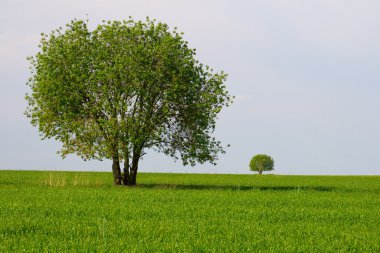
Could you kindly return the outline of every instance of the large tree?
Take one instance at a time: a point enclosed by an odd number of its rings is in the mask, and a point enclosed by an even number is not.
[[[91,32],[88,27],[88,21],[74,20],[67,24],[65,29],[59,28],[48,34],[43,34],[39,45],[40,51],[34,56],[29,58],[31,65],[31,77],[28,83],[32,92],[26,96],[29,105],[26,112],[33,125],[38,126],[42,138],[54,138],[63,143],[61,153],[64,158],[67,154],[74,153],[85,159],[113,159],[112,169],[115,184],[135,185],[139,161],[147,149],[152,149],[183,161],[184,165],[208,162],[215,164],[218,154],[224,152],[220,142],[211,136],[215,128],[215,121],[223,106],[228,106],[231,100],[224,83],[227,76],[224,72],[217,73],[195,59],[195,49],[191,49],[180,33],[164,24],[148,18],[143,22],[130,19],[123,21],[104,21]],[[124,162],[123,174],[120,167],[120,162]]]

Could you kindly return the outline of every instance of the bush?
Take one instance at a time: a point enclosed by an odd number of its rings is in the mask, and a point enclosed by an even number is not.
[[[263,171],[270,171],[274,170],[274,162],[272,158],[268,155],[264,154],[257,154],[259,155],[255,155],[251,160],[249,165],[251,171],[256,171],[260,174],[262,174]]]

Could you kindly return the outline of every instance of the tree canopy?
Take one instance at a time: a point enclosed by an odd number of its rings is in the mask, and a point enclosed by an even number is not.
[[[215,164],[219,154],[224,152],[221,143],[212,136],[218,113],[233,101],[225,86],[227,74],[223,72],[215,72],[195,59],[196,51],[188,46],[188,42],[183,39],[183,34],[165,24],[148,18],[144,21],[135,21],[130,18],[122,21],[104,21],[93,30],[89,30],[87,20],[72,20],[64,29],[60,27],[49,34],[43,34],[39,46],[40,50],[36,55],[28,58],[31,64],[31,76],[28,83],[32,91],[25,96],[29,104],[25,114],[31,118],[31,123],[37,126],[43,138],[54,138],[62,143],[61,155],[76,154],[85,159],[112,159],[113,163],[112,167],[115,184],[135,185],[139,161],[147,149],[152,149],[177,159],[181,159],[184,165],[208,162]],[[124,170],[121,174],[120,162],[124,162]]]
[[[251,171],[256,171],[260,174],[262,174],[263,171],[269,171],[274,170],[274,162],[272,158],[268,155],[264,154],[257,154],[259,155],[255,155],[251,160],[249,165]]]

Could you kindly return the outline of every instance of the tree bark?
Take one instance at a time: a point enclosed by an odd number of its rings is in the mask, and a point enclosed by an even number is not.
[[[129,185],[129,182],[131,182],[130,169],[129,164],[129,160],[127,157],[124,161],[124,170],[123,181],[124,185]]]
[[[258,171],[260,175],[261,175],[263,171],[259,170],[261,171]]]
[[[130,179],[128,183],[128,185],[133,186],[137,185],[136,184],[137,173],[138,169],[138,165],[140,157],[140,154],[134,154],[132,158],[132,162],[130,172]]]
[[[116,155],[114,158],[113,156],[112,172],[113,170],[114,184],[117,185],[121,185],[121,181],[122,177],[121,176],[121,172],[119,159]]]

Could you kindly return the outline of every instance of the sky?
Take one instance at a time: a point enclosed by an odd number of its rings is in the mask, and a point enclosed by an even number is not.
[[[84,162],[74,155],[62,159],[56,153],[62,145],[54,140],[41,140],[37,128],[33,127],[23,113],[27,105],[24,96],[29,90],[26,83],[30,75],[26,58],[37,53],[41,32],[48,33],[52,30],[64,25],[74,18],[85,19],[87,14],[92,28],[104,20],[122,20],[131,16],[137,20],[143,20],[147,15],[182,31],[190,46],[197,49],[197,59],[218,71],[222,70],[229,74],[227,85],[229,92],[236,97],[233,104],[222,111],[217,122],[215,136],[225,145],[230,144],[226,154],[221,155],[217,166],[206,164],[193,167],[185,167],[162,154],[149,152],[140,163],[140,172],[214,173],[250,173],[248,164],[253,155],[263,153],[272,156],[275,162],[274,174],[380,175],[380,0],[351,1],[347,0],[259,0],[213,1],[209,0],[175,1],[145,0],[137,1],[115,0],[67,0],[63,1],[41,0],[0,0],[0,169],[33,170],[60,170],[111,171],[111,161],[96,161]]]

